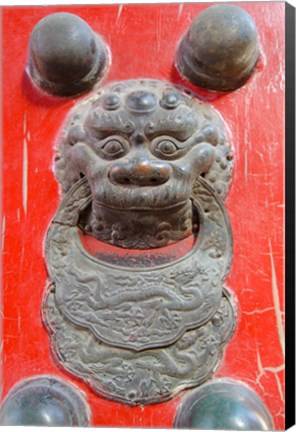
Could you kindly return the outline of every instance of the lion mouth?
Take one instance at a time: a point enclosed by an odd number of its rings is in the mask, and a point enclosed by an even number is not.
[[[92,187],[93,197],[93,210],[96,211],[96,208],[101,207],[122,212],[134,211],[141,212],[145,211],[154,212],[171,212],[177,210],[186,204],[190,200],[191,190],[190,185],[175,181],[171,180],[165,184],[151,187],[147,186],[117,186],[110,182],[105,182],[97,183]]]
[[[122,207],[115,205],[107,204],[103,202],[97,201],[97,204],[103,209],[105,209],[111,211],[115,211],[121,213],[133,211],[136,212],[147,212],[151,213],[160,212],[167,212],[178,211],[188,203],[188,200],[183,200],[176,203],[168,205],[151,207],[150,205],[133,205],[132,203],[128,206]]]

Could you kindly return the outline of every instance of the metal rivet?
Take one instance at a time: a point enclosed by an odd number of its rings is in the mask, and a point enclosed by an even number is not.
[[[173,109],[177,107],[179,103],[180,99],[178,94],[175,92],[172,92],[165,94],[161,100],[160,103],[161,106],[166,109]]]
[[[60,96],[73,96],[91,89],[94,84],[104,74],[107,57],[107,49],[101,37],[94,33],[90,26],[82,19],[74,14],[66,13],[55,13],[47,16],[37,23],[31,34],[29,48],[28,72],[31,77],[37,84],[49,93]]]
[[[90,413],[89,408],[82,394],[76,388],[65,381],[53,376],[38,376],[36,377],[27,379],[20,382],[9,392],[2,405],[0,413],[0,425],[15,426],[23,426],[27,425],[36,426],[89,426],[90,422]]]
[[[129,111],[134,112],[142,112],[147,113],[156,109],[157,103],[157,99],[155,95],[154,94],[147,91],[134,91],[129,94],[126,100],[126,106]]]
[[[110,93],[105,97],[104,102],[103,104],[105,109],[110,110],[116,110],[120,105],[121,101],[118,95],[114,93]]]
[[[256,393],[246,386],[238,382],[226,380],[218,380],[203,386],[189,393],[182,401],[178,409],[174,425],[175,428],[186,428],[218,430],[274,430],[273,423],[270,413]]]
[[[231,91],[236,89],[243,85],[251,75],[258,60],[259,52],[257,30],[254,22],[251,16],[242,8],[231,4],[222,4],[209,7],[199,14],[195,19],[182,39],[177,52],[177,67],[180,73],[194,84],[211,90],[220,91]]]

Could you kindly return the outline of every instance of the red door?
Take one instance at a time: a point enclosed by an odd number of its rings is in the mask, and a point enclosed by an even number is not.
[[[236,332],[228,344],[221,363],[213,378],[228,378],[244,382],[259,395],[269,410],[277,430],[284,429],[285,406],[284,401],[284,360],[285,344],[284,335],[283,234],[284,194],[284,103],[285,81],[284,30],[285,2],[238,3],[251,14],[257,26],[260,42],[261,58],[253,75],[245,85],[238,90],[215,97],[181,79],[173,66],[177,44],[196,15],[211,5],[206,3],[146,5],[18,7],[2,7],[2,92],[3,114],[2,123],[3,153],[2,267],[3,327],[2,381],[4,398],[13,387],[23,379],[40,375],[55,375],[77,386],[85,395],[90,408],[93,426],[136,427],[172,427],[177,407],[185,392],[165,403],[133,408],[98,397],[80,380],[60,369],[51,356],[49,338],[42,324],[40,309],[47,278],[43,253],[43,244],[46,231],[59,203],[58,185],[52,169],[55,142],[67,114],[78,98],[56,98],[37,91],[31,85],[25,73],[29,39],[32,29],[41,18],[54,12],[63,11],[79,15],[97,32],[101,34],[109,46],[112,56],[111,63],[103,83],[134,78],[152,78],[184,85],[196,92],[220,113],[227,127],[228,139],[234,149],[235,163],[233,181],[226,203],[233,231],[234,243],[234,257],[226,285],[238,301],[238,320]]]

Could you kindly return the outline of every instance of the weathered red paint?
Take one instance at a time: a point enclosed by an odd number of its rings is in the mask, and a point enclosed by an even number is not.
[[[78,14],[106,39],[112,53],[112,62],[104,82],[144,77],[169,80],[179,84],[184,83],[172,67],[176,45],[195,15],[211,4],[204,3],[166,5],[137,5],[38,7],[2,7],[2,43],[3,49],[2,88],[3,124],[3,202],[2,227],[3,267],[3,362],[2,371],[3,397],[20,379],[40,374],[55,374],[74,383],[85,393],[92,411],[93,425],[106,426],[172,427],[176,408],[182,395],[167,403],[141,408],[132,408],[98,398],[80,381],[61,371],[51,358],[49,340],[41,321],[40,307],[46,281],[46,274],[42,249],[45,233],[59,202],[58,186],[52,170],[53,149],[55,141],[67,113],[76,101],[50,97],[34,89],[24,74],[27,59],[30,31],[41,18],[52,12],[65,11]],[[225,121],[235,153],[235,169],[232,187],[226,202],[233,229],[235,253],[231,272],[226,284],[238,299],[238,328],[228,345],[221,366],[215,376],[241,380],[257,392],[272,413],[276,429],[284,429],[284,401],[283,314],[284,310],[283,269],[283,237],[284,107],[284,2],[238,3],[254,17],[259,32],[262,56],[256,72],[244,87],[234,92],[216,98],[204,91],[200,91],[220,113]]]

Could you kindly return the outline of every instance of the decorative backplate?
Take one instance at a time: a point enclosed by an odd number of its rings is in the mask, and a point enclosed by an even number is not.
[[[91,331],[73,324],[61,314],[56,304],[54,286],[50,286],[44,304],[44,318],[52,339],[52,347],[54,356],[64,369],[83,379],[98,395],[131,405],[159,403],[169,399],[185,388],[190,388],[199,385],[207,380],[217,368],[222,355],[222,349],[233,333],[235,325],[235,316],[229,296],[225,290],[218,310],[207,323],[194,330],[188,331],[176,342],[169,347],[145,350],[137,353],[131,350],[115,347],[105,344],[96,338]]]

